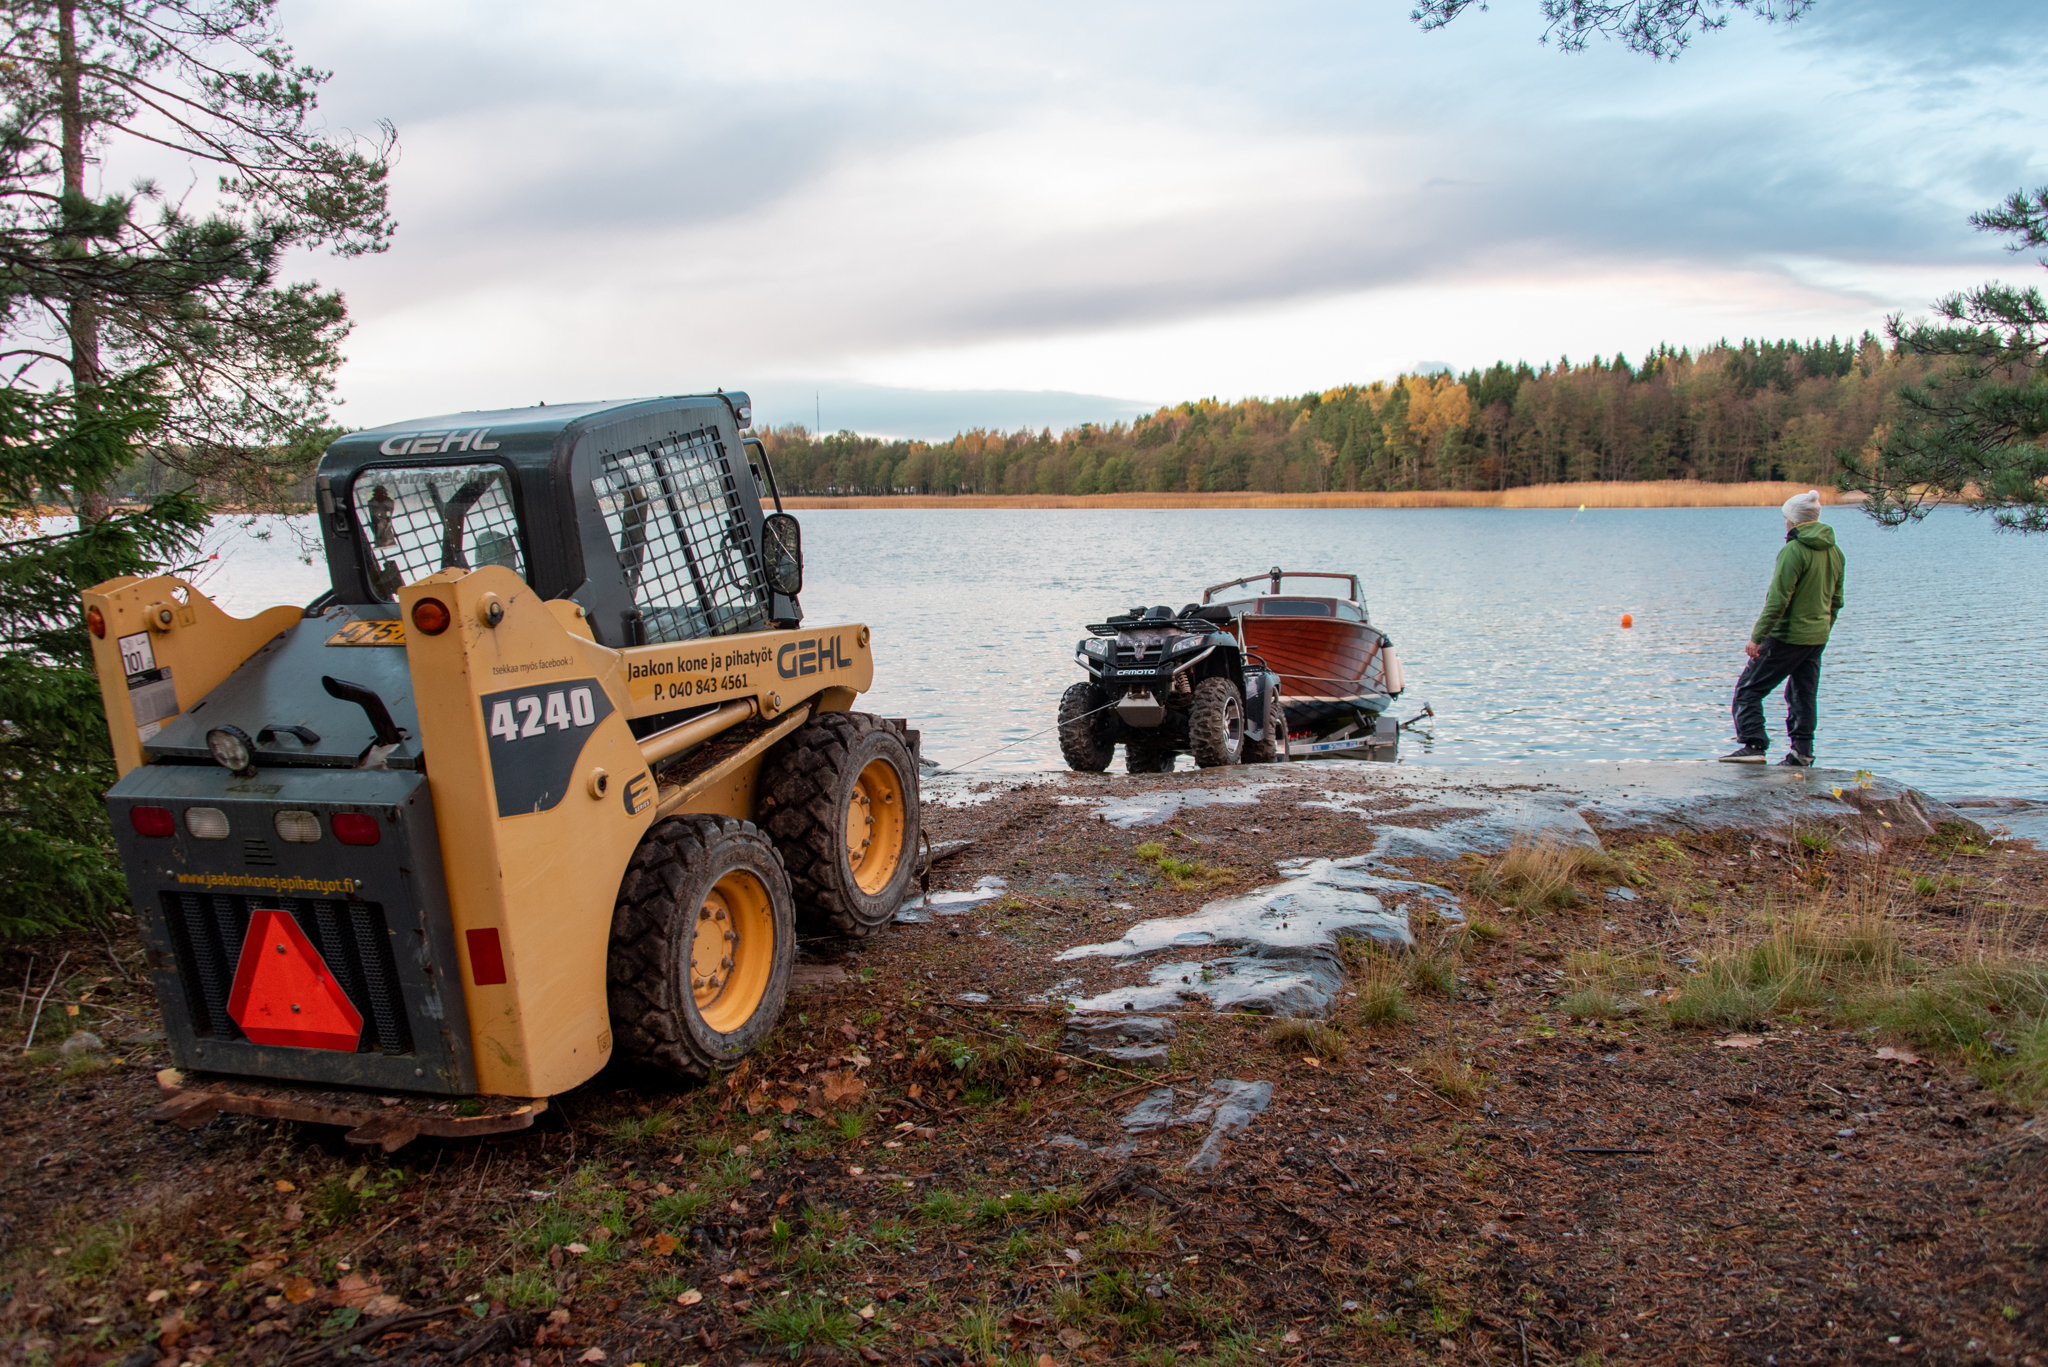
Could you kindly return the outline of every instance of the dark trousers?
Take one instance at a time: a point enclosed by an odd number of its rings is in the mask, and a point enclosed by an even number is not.
[[[1824,644],[1798,645],[1767,637],[1757,658],[1750,660],[1738,680],[1733,701],[1733,717],[1738,740],[1747,746],[1768,747],[1768,735],[1762,709],[1763,699],[1784,682],[1787,713],[1786,729],[1792,748],[1802,756],[1813,757],[1817,719],[1817,698]]]

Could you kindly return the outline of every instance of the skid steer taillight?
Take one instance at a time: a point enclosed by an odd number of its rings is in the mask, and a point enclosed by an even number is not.
[[[346,845],[367,846],[378,844],[380,837],[380,828],[375,816],[362,813],[334,813],[330,819],[330,828],[336,840]]]
[[[140,835],[150,837],[170,837],[175,829],[173,815],[169,808],[154,806],[136,806],[131,809],[131,826]]]

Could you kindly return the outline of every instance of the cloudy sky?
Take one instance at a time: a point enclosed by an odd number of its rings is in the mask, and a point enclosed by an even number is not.
[[[283,26],[303,57],[336,71],[323,105],[335,127],[398,126],[395,247],[368,261],[313,260],[306,269],[347,292],[355,319],[338,418],[365,426],[451,409],[730,387],[752,391],[765,421],[912,435],[1112,418],[1192,396],[1296,393],[1433,364],[1572,357],[1745,336],[1852,334],[1982,278],[2039,271],[1966,226],[1967,213],[2048,178],[2035,97],[2048,37],[2039,0],[1822,0],[1794,27],[1737,19],[1668,66],[1601,44],[1577,57],[1539,46],[1535,0],[1501,0],[1431,35],[1408,22],[1409,0],[1032,4],[1006,7],[929,3],[563,3],[285,0]]]

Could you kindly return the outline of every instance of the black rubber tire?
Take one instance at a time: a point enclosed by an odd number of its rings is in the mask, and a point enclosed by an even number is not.
[[[1247,735],[1242,746],[1243,762],[1249,764],[1261,764],[1277,762],[1283,758],[1286,722],[1284,706],[1279,699],[1277,690],[1269,686],[1266,691],[1265,741],[1255,740]]]
[[[795,953],[795,923],[788,876],[774,845],[751,823],[724,816],[690,815],[662,819],[647,832],[630,861],[616,901],[607,970],[608,1003],[616,1047],[635,1060],[683,1076],[703,1078],[744,1058],[776,1027],[786,1002]],[[720,879],[735,871],[751,872],[767,890],[775,937],[765,991],[750,1015],[736,1028],[722,1032],[707,1025],[691,990],[693,937],[708,895]]]
[[[1125,743],[1125,764],[1127,773],[1144,774],[1167,772],[1173,768],[1177,753],[1170,744],[1156,747],[1142,741],[1127,739]]]
[[[1242,762],[1244,739],[1244,702],[1237,686],[1226,677],[1214,676],[1202,680],[1196,685],[1190,717],[1190,747],[1199,768],[1232,766]]]
[[[1072,684],[1062,695],[1058,709],[1058,735],[1062,755],[1071,768],[1077,771],[1098,773],[1107,769],[1115,754],[1115,717],[1103,710],[1110,703],[1106,695],[1092,680]]]
[[[757,786],[757,821],[775,842],[788,868],[798,926],[804,932],[866,937],[890,922],[915,879],[921,820],[917,764],[898,732],[875,716],[854,712],[825,712],[800,728],[774,748],[762,768]],[[846,831],[854,787],[865,767],[879,760],[893,767],[904,808],[895,866],[887,882],[869,891],[861,886],[847,852]]]

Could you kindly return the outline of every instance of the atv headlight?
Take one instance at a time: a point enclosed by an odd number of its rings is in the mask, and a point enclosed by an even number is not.
[[[1094,656],[1101,656],[1106,653],[1107,643],[1100,638],[1091,637],[1080,642],[1078,649],[1086,654]]]
[[[1190,636],[1175,640],[1169,648],[1171,653],[1178,654],[1194,650],[1206,644],[1206,638],[1197,636]]]

